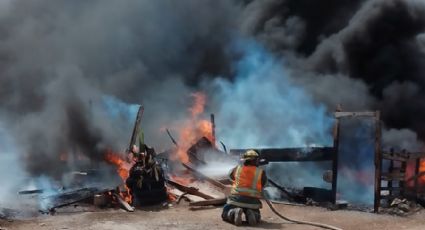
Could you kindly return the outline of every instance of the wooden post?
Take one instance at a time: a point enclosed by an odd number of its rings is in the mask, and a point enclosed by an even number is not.
[[[215,119],[214,114],[211,114],[210,119],[211,117],[211,124],[212,136],[212,140],[211,140],[213,147],[216,147],[216,139],[215,126],[216,128],[215,123]]]
[[[404,196],[404,192],[407,186],[406,187],[405,179],[406,179],[404,176],[403,180],[399,180],[399,188],[400,190],[399,195],[403,197]],[[400,168],[400,174],[403,173],[405,174],[403,175],[406,175],[407,163],[407,161],[403,161],[402,163],[401,161]],[[407,156],[407,154],[405,150],[403,150],[403,155]]]
[[[419,187],[419,181],[418,181],[420,177],[418,176],[416,178],[415,176],[414,187],[415,197],[416,201],[418,199]],[[420,171],[419,173],[420,168],[421,158],[418,157],[415,162],[416,163],[415,168],[415,173],[414,175],[419,175]]]
[[[388,184],[388,188],[390,198],[393,194],[393,181],[391,180],[387,182]],[[393,173],[394,169],[394,161],[392,160],[390,160],[390,163],[388,171],[389,173]]]
[[[381,197],[381,182],[382,162],[381,141],[381,128],[380,115],[380,111],[376,111],[375,116],[375,169],[375,186],[374,207],[374,211],[376,214],[379,210],[380,203]]]
[[[337,186],[338,162],[339,144],[340,126],[340,122],[339,118],[336,118],[333,135],[334,139],[334,144],[333,148],[334,148],[333,152],[332,167],[332,200],[333,204],[336,204],[337,196]]]

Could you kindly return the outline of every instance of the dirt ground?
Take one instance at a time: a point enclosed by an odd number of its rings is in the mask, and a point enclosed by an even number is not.
[[[252,229],[289,229],[300,230],[319,229],[321,228],[292,224],[280,219],[271,212],[266,205],[262,210],[263,220],[261,224],[255,227],[249,227],[245,224],[239,228],[222,221],[220,216],[221,212],[221,207],[210,207],[195,209],[190,209],[186,204],[174,205],[167,207],[160,207],[138,210],[132,213],[128,213],[119,209],[115,209],[75,211],[71,209],[62,211],[53,216],[46,215],[31,219],[10,221],[0,220],[0,229],[15,230],[50,230],[73,229],[86,229],[93,230],[98,229],[113,230],[120,229],[124,230],[137,229]],[[332,225],[345,229],[383,229],[388,230],[395,229],[399,230],[403,229],[420,230],[425,229],[425,210],[408,217],[401,217],[386,215],[380,215],[363,212],[343,210],[333,211],[318,207],[309,207],[291,206],[279,204],[273,205],[283,214],[294,219],[310,221],[320,222]]]

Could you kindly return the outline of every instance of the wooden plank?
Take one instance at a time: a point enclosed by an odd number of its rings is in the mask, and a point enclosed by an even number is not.
[[[135,208],[130,205],[124,200],[123,199],[120,195],[115,192],[112,193],[113,195],[116,199],[123,209],[129,212],[134,212],[135,210]]]
[[[403,173],[382,173],[381,176],[381,180],[387,180],[385,181],[394,180],[401,181],[405,181],[405,174]]]
[[[216,198],[218,199],[214,199],[202,201],[191,202],[190,201],[189,206],[201,206],[218,205],[222,205],[226,204],[227,200],[227,198]]]
[[[313,147],[309,148],[307,147],[305,148],[264,148],[260,149],[252,148],[258,152],[260,156],[260,158],[264,158],[270,162],[281,162],[304,161],[330,161],[333,159],[334,147]],[[231,149],[230,152],[231,155],[241,155],[249,149]]]
[[[381,187],[381,191],[395,191],[404,190],[404,188],[398,187]]]
[[[40,189],[36,189],[32,190],[27,190],[19,191],[18,194],[20,195],[35,194],[40,194],[44,192],[44,190]]]
[[[392,195],[386,194],[388,195],[380,195],[380,200],[384,200],[384,199],[388,200],[392,200],[392,199],[400,197],[397,195]]]
[[[173,181],[169,179],[167,179],[166,182],[174,187],[179,190],[186,193],[197,196],[201,197],[208,200],[211,199],[215,199],[215,198],[211,196],[204,193],[200,192],[198,188],[185,186],[177,182]]]
[[[418,158],[425,158],[425,152],[411,152],[413,153],[409,153],[409,158],[417,159]]]
[[[128,153],[131,152],[132,146],[135,144],[137,135],[139,134],[140,127],[140,123],[143,115],[144,109],[144,107],[143,106],[139,106],[138,112],[136,118],[133,129],[129,144],[127,151]],[[140,146],[140,148],[143,148],[143,146]],[[142,149],[139,150],[142,151]]]
[[[335,118],[350,117],[376,117],[377,112],[373,111],[368,111],[364,112],[335,112],[334,114]]]
[[[42,197],[41,200],[42,206],[40,209],[41,212],[52,212],[55,210],[54,209],[73,204],[94,196],[96,194],[103,193],[111,190],[109,189],[100,189],[93,187],[91,188],[83,188],[75,190],[69,191],[64,192],[49,196]]]
[[[390,160],[404,162],[408,161],[408,158],[399,156],[393,156],[388,153],[382,153],[382,159],[386,160]]]

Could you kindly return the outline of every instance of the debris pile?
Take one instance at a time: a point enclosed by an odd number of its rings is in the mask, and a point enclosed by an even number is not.
[[[422,206],[421,206],[414,201],[408,200],[404,198],[395,198],[388,207],[381,207],[381,208],[380,212],[390,214],[392,215],[405,216],[411,215],[423,209]]]

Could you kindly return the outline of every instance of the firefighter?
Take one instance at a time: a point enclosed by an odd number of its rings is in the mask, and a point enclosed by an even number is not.
[[[259,165],[259,154],[254,150],[247,150],[242,157],[242,164],[232,169],[229,176],[233,183],[231,193],[227,200],[227,204],[223,207],[222,218],[223,220],[234,224],[238,226],[242,224],[242,215],[244,214],[249,225],[256,225],[261,220],[260,210],[262,206],[260,199],[262,196],[262,190],[268,180],[264,170],[258,167]]]

